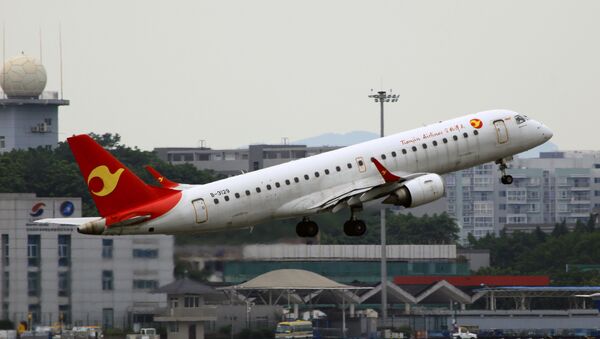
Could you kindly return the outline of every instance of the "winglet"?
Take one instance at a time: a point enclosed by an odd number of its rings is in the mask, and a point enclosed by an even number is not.
[[[404,179],[395,175],[385,168],[376,158],[372,157],[371,160],[375,165],[381,175],[385,181],[386,182],[393,182],[404,181]]]
[[[179,186],[179,184],[169,180],[161,174],[151,166],[147,165],[148,166],[145,166],[146,170],[159,182],[162,187],[169,188],[175,188],[175,187]]]

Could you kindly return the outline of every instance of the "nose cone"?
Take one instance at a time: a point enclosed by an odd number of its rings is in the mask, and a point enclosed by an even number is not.
[[[540,124],[540,130],[543,138],[545,142],[553,137],[553,132],[546,126],[542,124]]]

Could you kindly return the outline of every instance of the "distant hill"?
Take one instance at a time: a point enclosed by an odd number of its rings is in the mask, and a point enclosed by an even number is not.
[[[298,140],[291,143],[305,145],[313,147],[324,146],[347,146],[371,140],[378,138],[378,134],[370,132],[364,131],[355,131],[344,134],[332,133],[328,133],[304,139]]]

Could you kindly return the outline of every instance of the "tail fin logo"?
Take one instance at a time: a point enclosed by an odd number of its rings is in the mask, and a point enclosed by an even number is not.
[[[108,167],[104,165],[102,165],[93,169],[90,173],[88,177],[87,183],[90,190],[94,195],[102,197],[111,194],[116,188],[119,181],[121,175],[124,171],[123,167],[118,169],[113,173],[111,173]],[[102,182],[102,187],[92,187],[90,184],[94,178],[99,178]],[[94,189],[99,188],[98,191]]]

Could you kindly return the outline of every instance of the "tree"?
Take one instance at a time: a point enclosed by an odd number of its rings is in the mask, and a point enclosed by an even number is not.
[[[555,226],[555,227],[552,232],[552,236],[557,237],[559,237],[565,235],[569,233],[569,231],[566,225],[566,220],[562,219],[564,220],[560,223],[556,223]]]

